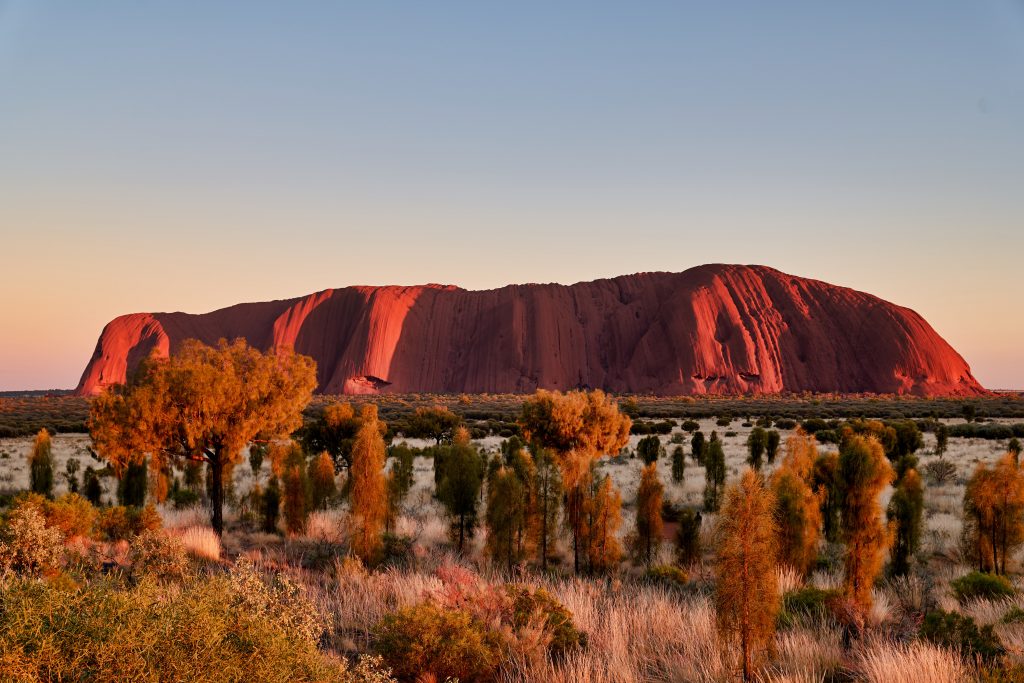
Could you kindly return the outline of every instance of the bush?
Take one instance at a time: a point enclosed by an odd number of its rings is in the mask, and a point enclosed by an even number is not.
[[[792,419],[785,418],[783,419],[775,419],[774,424],[775,428],[781,430],[790,430],[795,429],[798,423]]]
[[[783,597],[783,608],[779,618],[792,620],[799,616],[824,617],[830,612],[835,601],[841,598],[841,592],[837,590],[827,590],[809,586],[786,593]]]
[[[458,609],[445,609],[428,602],[401,610],[385,617],[374,628],[377,651],[399,680],[413,681],[424,675],[433,675],[437,680],[456,679],[461,683],[492,680],[501,661],[506,644],[502,636],[464,610]]]
[[[958,601],[963,602],[973,599],[993,599],[1013,596],[1015,591],[1009,580],[1004,577],[993,574],[974,571],[951,582],[951,586]]]
[[[976,656],[984,660],[991,661],[1006,653],[991,624],[979,628],[972,618],[953,612],[937,610],[926,614],[920,630],[921,637],[937,645],[954,649],[969,657]]]
[[[63,558],[63,536],[57,528],[46,527],[46,521],[41,511],[34,505],[29,504],[17,506],[9,512],[4,524],[0,529],[0,571],[9,570],[26,574],[38,574],[56,569]]]
[[[932,486],[941,486],[953,481],[956,475],[956,467],[952,462],[940,459],[928,463],[923,467],[927,483]]]
[[[512,625],[517,631],[531,624],[542,623],[545,633],[551,637],[547,650],[553,655],[561,655],[570,651],[585,647],[587,642],[586,634],[577,629],[570,611],[543,588],[533,588],[521,586],[509,586],[507,590],[512,602]]]
[[[146,580],[128,589],[107,578],[73,592],[44,583],[22,580],[10,583],[0,595],[0,636],[4,680],[57,680],[71,682],[100,681],[163,680],[172,674],[174,680],[222,682],[247,681],[358,683],[382,683],[391,680],[370,662],[351,671],[343,662],[324,657],[306,637],[280,621],[253,612],[226,576],[211,576],[187,582],[172,593],[154,581]]]
[[[169,536],[166,532],[155,530],[145,530],[132,541],[129,556],[133,572],[138,576],[153,576],[159,579],[176,580],[184,578],[188,570],[189,562],[185,548],[179,539]]]
[[[162,520],[154,506],[151,504],[141,509],[133,507],[115,506],[103,509],[99,513],[96,527],[99,534],[106,540],[127,540],[147,530],[156,530],[162,528]]]
[[[77,494],[67,494],[56,501],[46,504],[45,511],[48,526],[59,529],[65,537],[72,538],[79,536],[86,537],[91,536],[98,512],[88,500]]]
[[[645,574],[645,578],[650,582],[676,588],[685,586],[689,581],[689,577],[686,571],[674,565],[656,565],[649,568]]]

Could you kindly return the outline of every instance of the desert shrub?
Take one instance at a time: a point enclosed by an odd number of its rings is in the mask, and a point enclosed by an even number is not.
[[[118,500],[121,505],[129,507],[141,507],[145,502],[148,477],[148,467],[145,461],[129,463],[118,483]]]
[[[500,664],[506,643],[500,634],[464,610],[442,608],[427,602],[387,615],[374,628],[376,650],[399,681],[414,681],[424,675],[432,675],[438,680],[455,679],[463,683],[491,680]]]
[[[162,528],[162,520],[154,506],[151,504],[141,509],[133,507],[115,506],[103,509],[99,512],[96,524],[97,531],[105,540],[126,540],[147,530],[156,530]]]
[[[19,505],[10,511],[0,529],[0,571],[11,570],[19,573],[36,574],[55,569],[60,563],[63,557],[63,536],[57,528],[47,527],[44,515],[36,505]]]
[[[956,475],[956,467],[952,462],[940,459],[927,463],[923,468],[927,482],[932,486],[941,486],[953,481]]]
[[[1007,611],[1001,619],[1001,623],[1005,624],[1024,623],[1024,609],[1018,606],[1013,606]]]
[[[649,568],[645,573],[645,579],[656,584],[677,588],[686,586],[689,581],[689,576],[685,570],[673,565],[656,565]]]
[[[825,618],[831,611],[833,606],[841,597],[841,591],[834,589],[824,589],[808,586],[787,593],[783,596],[782,609],[779,615],[779,626],[792,626],[800,617]]]
[[[96,506],[101,505],[102,493],[102,487],[99,480],[99,476],[95,469],[88,465],[83,474],[83,486],[85,497],[92,504]]]
[[[681,429],[686,432],[692,433],[700,429],[699,421],[691,420],[684,420],[681,425]]]
[[[720,427],[727,427],[732,423],[732,418],[728,417],[720,417],[716,419],[716,425]]]
[[[992,599],[1013,596],[1015,591],[1009,580],[1003,576],[975,571],[961,577],[951,582],[951,586],[956,597],[961,603],[974,599]]]
[[[927,613],[920,630],[921,637],[938,645],[955,649],[968,656],[990,661],[1002,656],[1005,651],[991,624],[979,628],[972,618],[953,612],[938,610]]]
[[[280,489],[276,477],[271,479],[270,483],[262,496],[262,529],[267,533],[277,533],[278,520],[280,512]]]
[[[689,508],[681,509],[677,516],[678,525],[675,540],[677,561],[682,565],[688,565],[700,559],[701,552],[700,539],[700,533],[702,522],[702,516],[699,511]]]
[[[782,419],[775,419],[774,424],[775,428],[782,430],[791,430],[796,428],[797,422],[792,419],[784,418]]]
[[[96,509],[88,500],[77,494],[68,494],[53,502],[49,502],[45,507],[47,525],[59,529],[64,536],[68,538],[91,535],[98,513]]]
[[[652,435],[645,437],[638,442],[637,449],[637,454],[645,464],[649,464],[657,460],[661,452],[661,443],[657,436]]]
[[[537,622],[542,625],[545,633],[549,636],[548,651],[555,656],[587,646],[587,635],[576,628],[571,612],[547,591],[543,588],[532,588],[524,586],[508,586],[507,591],[512,603],[512,625],[517,631]]]
[[[244,609],[247,613],[274,624],[314,647],[326,628],[326,618],[316,604],[307,598],[299,585],[295,583],[285,574],[275,573],[268,577],[261,573],[251,561],[242,559],[230,571],[229,578],[236,605]]]
[[[362,683],[390,681],[372,662],[350,671],[345,663],[324,657],[305,635],[282,621],[254,611],[227,576],[214,576],[187,582],[173,592],[149,579],[127,588],[105,578],[76,591],[64,590],[45,583],[22,580],[10,583],[0,594],[0,612],[9,617],[0,621],[0,658],[5,680],[116,681],[166,679],[215,682],[240,681]]]
[[[46,429],[42,429],[37,435],[33,446],[33,450],[29,457],[30,483],[30,490],[35,493],[51,496],[54,483],[53,461],[51,441],[50,435]]]
[[[146,530],[132,540],[129,555],[133,573],[138,576],[153,576],[159,579],[179,580],[183,578],[188,570],[189,562],[185,548],[181,541],[160,530]]]

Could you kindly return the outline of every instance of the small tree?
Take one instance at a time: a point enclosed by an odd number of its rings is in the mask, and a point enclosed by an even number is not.
[[[838,477],[839,463],[838,455],[834,453],[821,453],[815,461],[813,472],[813,481],[815,489],[821,501],[821,510],[823,525],[823,532],[826,539],[831,542],[838,540],[840,527],[840,506],[839,497],[840,493]]]
[[[280,510],[280,487],[277,476],[273,476],[270,481],[266,490],[262,496],[262,522],[263,530],[267,533],[277,533],[277,529]]]
[[[91,466],[87,466],[83,475],[84,495],[91,504],[98,507],[102,504],[102,487],[97,473]]]
[[[980,571],[990,571],[1002,574],[1007,573],[1007,560],[1024,541],[1024,476],[1012,455],[1008,453],[990,469],[985,463],[979,463],[967,485],[964,496],[964,519],[963,538],[965,550],[975,561]]]
[[[747,444],[749,453],[748,462],[754,469],[759,471],[762,467],[763,457],[767,444],[767,431],[761,427],[755,427],[751,431],[748,437]]]
[[[924,506],[924,493],[921,479],[916,469],[908,469],[899,480],[887,510],[887,518],[895,528],[895,535],[890,554],[890,572],[897,577],[909,573],[911,556],[917,551],[920,541],[922,517]]]
[[[672,456],[672,469],[671,473],[673,482],[679,484],[683,482],[685,477],[685,454],[682,446],[677,446],[673,449]]]
[[[131,463],[125,470],[119,482],[118,491],[118,498],[121,505],[140,508],[144,506],[147,489],[148,469],[146,461]]]
[[[696,431],[691,438],[691,453],[692,457],[696,463],[702,466],[704,465],[705,453],[705,437],[702,431]]]
[[[336,471],[346,470],[352,466],[352,451],[357,435],[363,424],[363,413],[357,411],[351,403],[329,403],[315,419],[305,424],[297,433],[297,438],[308,453],[318,453],[326,451],[334,461]],[[388,426],[383,422],[378,420],[377,426],[383,439],[386,435]]]
[[[725,484],[726,472],[724,450],[716,432],[712,432],[711,438],[706,444],[704,460],[705,466],[705,479],[704,502],[705,510],[712,512],[717,511],[720,506]]]
[[[817,445],[814,438],[799,430],[796,434],[787,440],[786,455],[778,469],[772,474],[771,483],[776,502],[775,518],[778,531],[778,555],[779,561],[792,567],[802,574],[807,574],[816,559],[818,542],[822,522],[821,501],[824,491],[816,493],[812,490],[814,465],[817,455]]]
[[[475,447],[470,443],[469,434],[464,428],[459,428],[454,436],[450,452],[445,459],[438,496],[452,518],[452,534],[459,552],[463,552],[466,539],[472,537],[477,523],[477,510],[485,467],[485,463]]]
[[[1019,458],[1021,451],[1021,445],[1018,439],[1015,437],[1010,439],[1007,445],[1007,452],[1011,455],[1015,462],[1019,463]]]
[[[538,552],[539,560],[542,571],[546,571],[548,561],[557,552],[557,542],[559,515],[559,509],[562,499],[562,489],[560,472],[551,453],[543,448],[534,448],[535,471],[533,488],[535,492],[534,513],[531,518],[530,535],[534,546]]]
[[[700,534],[702,523],[701,513],[697,510],[686,508],[679,512],[677,523],[677,532],[675,537],[677,562],[684,567],[699,560],[701,556]]]
[[[298,444],[291,442],[286,449],[283,465],[283,482],[284,494],[283,509],[285,528],[290,535],[300,535],[305,529],[310,509],[309,500],[309,481],[307,471],[305,455]]]
[[[621,525],[621,496],[609,476],[599,477],[591,475],[590,495],[584,505],[585,535],[589,568],[592,573],[605,573],[616,567],[622,556],[622,549],[618,539],[618,530]]]
[[[387,477],[388,510],[385,527],[388,532],[393,531],[402,504],[414,483],[414,460],[415,454],[412,448],[404,444],[391,447],[389,454],[392,461],[392,465]]]
[[[367,563],[376,562],[382,546],[382,536],[387,514],[387,487],[384,470],[386,457],[386,449],[375,404],[365,404],[361,411],[361,424],[351,451],[351,482],[350,491],[352,523],[351,547],[355,555]]]
[[[649,435],[639,441],[637,447],[637,453],[646,466],[653,462],[657,462],[661,452],[661,445],[659,437],[655,435]]]
[[[444,406],[436,406],[428,408],[424,407],[417,408],[408,421],[404,435],[415,438],[426,438],[433,439],[437,445],[452,441],[457,429],[461,426],[462,421],[460,417]]]
[[[322,451],[313,462],[310,471],[310,501],[313,509],[326,509],[330,500],[336,495],[337,490],[334,461],[326,451]]]
[[[643,563],[649,567],[660,545],[663,526],[662,512],[663,492],[663,486],[658,475],[657,463],[653,461],[642,470],[641,479],[637,495],[636,534],[636,541],[634,549],[634,559],[639,563]]]
[[[767,431],[766,446],[766,457],[768,464],[773,464],[777,455],[781,440],[780,433],[775,429]]]
[[[730,486],[726,493],[717,535],[720,540],[717,559],[716,605],[718,628],[725,642],[739,645],[743,681],[753,680],[758,663],[773,639],[780,604],[775,555],[776,531],[773,517],[775,505],[774,497],[761,478],[753,469],[747,469],[739,483]]]
[[[46,429],[41,429],[36,436],[29,459],[30,481],[30,491],[48,497],[52,497],[54,481],[52,448],[50,434]]]
[[[935,454],[941,457],[943,457],[948,447],[948,427],[943,423],[938,423],[935,428],[935,435],[936,439]]]
[[[881,569],[885,552],[891,542],[889,530],[883,522],[879,495],[893,480],[894,473],[881,445],[874,437],[854,435],[844,441],[838,460],[840,495],[842,501],[841,522],[843,537],[846,543],[845,570],[845,594],[865,613],[871,608],[873,584]]]
[[[78,493],[80,488],[77,474],[79,470],[80,466],[78,459],[74,458],[69,458],[66,462],[64,476],[67,483],[69,493]]]
[[[502,465],[489,477],[487,491],[487,504],[485,516],[487,531],[487,539],[486,548],[491,560],[497,564],[504,564],[509,573],[521,558],[521,547],[518,542],[520,530],[525,526],[525,510],[523,504],[525,488],[517,473],[511,468]]]

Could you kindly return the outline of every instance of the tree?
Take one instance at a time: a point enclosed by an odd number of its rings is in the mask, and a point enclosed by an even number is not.
[[[748,437],[747,443],[749,454],[748,462],[754,469],[759,471],[761,469],[763,456],[767,445],[767,431],[761,427],[755,427],[751,431]]]
[[[1021,451],[1021,445],[1018,439],[1015,437],[1010,439],[1007,445],[1007,451],[1013,458],[1015,462],[1019,462],[1019,458]]]
[[[548,561],[557,551],[556,545],[559,516],[559,508],[562,498],[562,487],[560,474],[553,456],[546,449],[535,447],[534,452],[535,469],[533,490],[535,491],[534,513],[531,518],[530,535],[534,546],[537,550],[542,571],[546,571]]]
[[[44,428],[37,433],[29,459],[30,481],[30,491],[48,497],[52,497],[54,481],[53,462],[51,438],[49,432]]]
[[[318,453],[326,451],[334,461],[336,470],[346,470],[352,466],[352,450],[358,433],[363,424],[362,412],[357,412],[351,403],[328,403],[317,418],[307,423],[298,431],[297,436],[305,451],[309,453]],[[383,422],[378,420],[377,425],[382,438],[386,437],[387,425]]]
[[[657,462],[661,452],[661,443],[659,437],[655,435],[649,435],[639,441],[637,447],[637,454],[646,465]]]
[[[435,439],[436,446],[446,442],[451,442],[456,431],[462,423],[462,418],[446,407],[438,405],[430,408],[424,407],[417,408],[414,413],[409,419],[407,426],[404,432],[407,437]]]
[[[315,362],[284,347],[263,354],[239,339],[230,344],[223,340],[214,348],[193,340],[186,340],[170,359],[152,355],[142,362],[129,383],[103,392],[90,406],[89,429],[97,451],[118,472],[148,455],[163,464],[165,460],[208,463],[212,479],[211,518],[213,529],[220,535],[223,531],[224,472],[239,461],[246,446],[255,441],[265,441],[290,434],[302,421],[301,412],[310,399],[316,383]]]
[[[326,451],[322,451],[313,462],[310,471],[310,501],[313,509],[326,509],[330,500],[337,492],[334,461]]]
[[[890,543],[889,528],[882,522],[879,495],[893,480],[894,472],[880,443],[872,436],[853,435],[842,443],[838,461],[838,478],[841,503],[841,528],[846,545],[844,593],[865,613],[872,606],[872,586],[881,569],[885,552]]]
[[[148,467],[146,461],[133,462],[127,466],[119,482],[118,491],[118,498],[121,505],[140,508],[144,505],[146,496]]]
[[[352,524],[351,547],[355,555],[367,563],[376,562],[382,546],[382,533],[386,522],[388,499],[384,469],[386,458],[386,449],[376,405],[367,404],[362,407],[360,415],[361,425],[357,433],[351,450],[350,491]]]
[[[387,477],[388,512],[386,519],[385,529],[389,532],[393,530],[396,523],[401,505],[414,483],[414,463],[415,453],[412,448],[403,443],[389,448],[389,455],[392,461],[392,465]]]
[[[454,435],[450,451],[444,461],[441,483],[438,489],[438,497],[453,519],[452,534],[456,541],[458,552],[463,553],[465,540],[473,535],[477,522],[477,508],[484,475],[485,463],[475,447],[470,443],[469,434],[464,428],[459,428]]]
[[[487,504],[485,518],[487,533],[486,551],[494,563],[504,564],[510,573],[514,566],[521,558],[521,546],[519,542],[519,534],[525,523],[525,509],[523,503],[525,488],[517,473],[510,467],[501,465],[489,479],[487,490]]]
[[[827,541],[834,542],[838,539],[840,527],[839,479],[839,461],[837,453],[821,453],[815,461],[813,472],[813,481],[816,493],[820,496],[823,527],[823,533]]]
[[[520,425],[525,439],[551,451],[558,465],[566,492],[566,519],[573,536],[574,570],[579,573],[580,545],[583,521],[582,508],[586,494],[585,487],[591,483],[591,466],[600,456],[617,453],[627,444],[631,422],[628,417],[621,413],[616,403],[599,390],[589,392],[577,391],[562,393],[539,390],[535,395],[525,401],[520,418]]]
[[[675,539],[676,547],[676,558],[678,563],[683,566],[689,565],[700,559],[701,553],[700,533],[702,524],[702,514],[697,510],[686,508],[679,512],[677,523],[678,525]]]
[[[976,416],[976,407],[972,404],[965,403],[962,406],[961,412],[966,422],[970,423],[973,422]]]
[[[817,444],[814,437],[798,429],[796,434],[787,440],[785,457],[772,476],[771,485],[776,501],[775,518],[778,535],[778,560],[804,575],[811,569],[817,557],[817,549],[822,521],[821,501],[825,494],[821,489],[816,494],[813,489],[813,471],[817,456]]]
[[[935,452],[939,457],[943,457],[948,447],[948,429],[946,425],[942,423],[938,423],[935,428],[936,443]]]
[[[685,454],[682,446],[677,446],[673,449],[672,458],[672,468],[671,475],[674,482],[678,484],[683,482],[685,477]]]
[[[773,517],[775,505],[774,497],[761,478],[753,469],[747,469],[739,483],[731,485],[726,492],[722,513],[719,517],[717,537],[721,539],[717,556],[716,608],[718,629],[725,642],[739,645],[743,681],[753,680],[758,662],[771,643],[780,606],[778,582],[776,568],[776,531]]]
[[[277,528],[280,511],[280,489],[277,476],[272,476],[267,488],[262,497],[262,521],[263,530],[267,533],[277,533]]]
[[[924,493],[921,479],[916,469],[909,469],[900,478],[887,509],[887,518],[895,528],[894,541],[890,553],[890,571],[894,576],[905,576],[910,570],[910,558],[917,550],[920,542],[922,518],[924,506]]]
[[[963,539],[965,548],[975,561],[980,571],[989,571],[1004,575],[1007,571],[1007,560],[1024,541],[1024,474],[1011,454],[1007,453],[991,469],[984,463],[979,463],[967,485],[964,497],[964,520]]]
[[[658,476],[657,463],[653,462],[643,468],[637,496],[636,532],[636,543],[634,549],[634,557],[637,562],[642,562],[649,567],[660,545],[663,526],[662,512],[663,492],[663,486]]]
[[[80,467],[80,462],[75,458],[69,458],[66,462],[64,476],[67,483],[69,493],[79,493],[79,483],[77,475]]]
[[[87,466],[83,475],[83,482],[84,494],[87,500],[93,505],[99,507],[102,503],[102,487],[97,473],[91,466]]]
[[[711,512],[717,511],[720,506],[725,484],[726,472],[724,450],[716,432],[712,432],[711,438],[707,443],[704,451],[705,479],[704,502],[705,510]]]
[[[285,527],[289,535],[297,535],[302,533],[305,529],[310,507],[308,501],[309,482],[307,473],[306,460],[300,446],[293,442],[288,449],[288,456],[285,461],[283,476],[284,495],[283,508]]]
[[[704,434],[700,431],[696,431],[691,438],[691,454],[695,462],[702,466],[704,465],[705,449],[705,439]]]
[[[584,534],[590,573],[603,573],[615,568],[622,556],[622,549],[618,539],[618,530],[621,525],[621,496],[608,475],[599,478],[592,473],[590,477],[589,493],[584,502],[583,517],[585,521]]]
[[[780,433],[775,429],[767,431],[766,450],[766,457],[768,464],[773,464],[778,452],[781,440]]]

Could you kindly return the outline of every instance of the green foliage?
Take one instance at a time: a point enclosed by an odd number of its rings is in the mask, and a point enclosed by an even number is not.
[[[692,433],[697,431],[700,427],[699,422],[692,420],[684,420],[681,424],[681,429],[688,433]]]
[[[468,441],[453,443],[442,464],[441,481],[437,491],[438,497],[452,518],[452,535],[461,553],[467,537],[471,539],[477,524],[477,511],[485,468],[484,460],[475,448]]]
[[[834,589],[823,589],[808,586],[786,593],[783,597],[782,611],[779,618],[787,625],[793,623],[799,616],[807,616],[815,618],[824,618],[831,612],[834,603],[841,598],[841,591]]]
[[[704,434],[700,431],[696,431],[691,438],[691,455],[695,462],[703,466],[705,461],[706,443]]]
[[[767,462],[771,465],[774,461],[777,455],[781,441],[781,434],[776,430],[769,430],[767,433],[766,444],[765,449]]]
[[[269,483],[267,488],[262,497],[262,528],[265,533],[278,533],[278,521],[280,513],[280,501],[281,495],[278,481],[275,476]]]
[[[887,509],[887,518],[895,527],[895,539],[890,551],[890,572],[896,576],[906,575],[910,569],[910,559],[917,550],[920,544],[924,506],[924,492],[920,477],[915,469],[910,469],[900,477]]]
[[[748,463],[756,470],[760,470],[763,462],[763,458],[767,443],[767,431],[761,427],[756,427],[750,431],[747,441],[747,445],[749,454]]]
[[[702,517],[699,511],[689,508],[684,508],[677,514],[677,528],[675,540],[677,562],[683,566],[687,566],[699,560],[701,555],[700,534],[702,522]]]
[[[586,634],[578,630],[574,622],[572,613],[545,589],[525,586],[507,586],[507,593],[512,603],[512,625],[514,629],[520,630],[535,624],[541,624],[550,639],[548,650],[552,655],[559,656],[571,651],[586,647],[587,641]]]
[[[119,482],[118,491],[118,500],[122,506],[142,507],[145,502],[147,487],[147,476],[148,468],[145,461],[129,463]]]
[[[689,575],[681,568],[674,565],[654,565],[646,570],[644,577],[650,582],[675,588],[680,588],[686,586],[689,581]]]
[[[65,463],[65,469],[64,476],[70,493],[78,493],[80,488],[77,474],[80,468],[80,463],[78,459],[74,458],[69,458]]]
[[[951,582],[951,586],[955,596],[961,603],[974,599],[993,599],[1013,596],[1015,592],[1013,586],[1007,578],[998,575],[974,571]]]
[[[83,482],[84,494],[87,500],[93,505],[98,506],[102,504],[102,487],[97,472],[91,466],[87,466],[83,475]]]
[[[972,618],[953,612],[937,610],[927,613],[920,629],[920,636],[937,645],[954,649],[969,657],[977,657],[986,661],[992,661],[1006,653],[991,624],[979,628]]]
[[[49,433],[44,429],[37,434],[29,460],[30,478],[30,491],[49,497],[52,493],[54,482],[53,461],[51,441]]]
[[[428,602],[401,610],[386,616],[374,628],[376,650],[399,680],[412,681],[429,674],[439,681],[453,679],[463,683],[491,681],[500,665],[507,644],[500,633],[462,609],[447,609]]]
[[[716,433],[712,432],[711,439],[707,442],[704,459],[706,483],[703,496],[705,510],[710,512],[717,511],[721,504],[724,490],[726,475],[725,457],[723,447]]]
[[[638,442],[637,449],[638,456],[642,459],[645,464],[649,464],[652,462],[656,462],[661,452],[662,447],[658,436],[653,435],[645,437]]]
[[[377,667],[349,670],[345,663],[324,657],[303,632],[271,612],[258,612],[227,576],[215,575],[186,582],[172,593],[155,581],[143,579],[138,585],[126,587],[110,579],[99,580],[73,592],[49,583],[21,580],[10,582],[0,594],[0,610],[7,618],[0,620],[0,648],[5,681],[57,680],[71,682],[156,680],[208,681],[214,683],[241,681],[351,683],[383,683],[389,680]]]
[[[249,453],[248,460],[253,476],[257,478],[262,467],[263,462],[268,451],[268,446],[264,444],[252,444],[249,448]]]
[[[956,476],[957,472],[955,464],[949,461],[942,459],[931,461],[923,467],[926,479],[929,485],[934,486],[942,486],[954,480]]]
[[[677,446],[673,449],[672,456],[672,461],[671,474],[673,482],[679,484],[683,482],[685,477],[685,454],[682,446]]]

